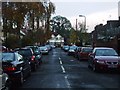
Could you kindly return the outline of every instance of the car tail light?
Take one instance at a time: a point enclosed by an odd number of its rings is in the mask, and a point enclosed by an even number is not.
[[[14,67],[5,67],[4,70],[7,71],[15,71],[17,69]]]
[[[33,62],[35,58],[35,56],[32,56],[31,59]]]

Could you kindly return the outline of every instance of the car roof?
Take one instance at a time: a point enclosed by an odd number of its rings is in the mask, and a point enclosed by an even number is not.
[[[14,53],[12,54],[18,53],[13,51],[9,51],[7,52],[1,52],[4,53]]]
[[[106,47],[96,47],[93,49],[112,49],[114,48]]]
[[[88,48],[92,49],[92,47],[80,47],[83,48]]]

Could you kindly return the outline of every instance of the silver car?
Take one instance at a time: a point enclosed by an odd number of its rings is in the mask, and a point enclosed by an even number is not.
[[[48,54],[49,52],[49,51],[46,46],[43,46],[39,47],[40,52],[43,54]]]

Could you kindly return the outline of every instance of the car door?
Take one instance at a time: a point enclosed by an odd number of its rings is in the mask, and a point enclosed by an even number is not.
[[[35,53],[35,58],[39,64],[40,61],[41,63],[41,56],[42,58],[41,52],[37,49],[36,48],[34,55]]]
[[[28,68],[27,63],[20,54],[16,53],[16,58],[19,63],[18,62],[18,66],[23,74],[24,78],[25,77],[27,76]]]
[[[88,63],[91,67],[94,63],[94,61],[95,53],[93,52],[89,54]]]

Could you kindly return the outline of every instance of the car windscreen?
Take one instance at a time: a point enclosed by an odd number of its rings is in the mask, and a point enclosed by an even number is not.
[[[118,56],[118,55],[115,50],[111,49],[97,49],[95,53],[96,56]]]
[[[71,45],[70,50],[75,50],[77,47],[76,46],[72,46]]]
[[[92,52],[92,49],[90,48],[84,48],[80,51],[88,53]]]
[[[40,50],[47,50],[47,47],[39,47]]]
[[[69,46],[64,46],[64,48],[69,48]]]
[[[14,57],[14,53],[1,53],[1,57],[2,55],[1,60],[4,61],[14,61],[15,60]]]
[[[24,50],[20,50],[17,52],[23,56],[32,56],[32,51],[31,53],[30,49],[22,49]]]

